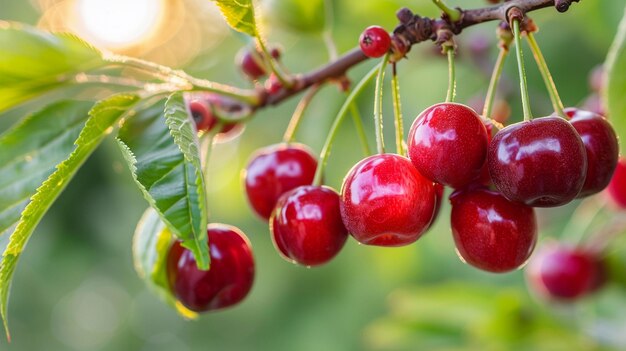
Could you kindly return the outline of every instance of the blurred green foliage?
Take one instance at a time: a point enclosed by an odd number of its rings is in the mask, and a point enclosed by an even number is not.
[[[184,321],[171,308],[152,294],[132,269],[131,235],[146,206],[114,141],[108,140],[93,156],[43,220],[16,271],[10,306],[13,340],[11,346],[0,340],[0,349],[29,350],[329,350],[616,350],[626,349],[626,292],[617,284],[575,306],[557,306],[536,300],[527,292],[522,271],[501,275],[486,274],[465,265],[456,256],[448,225],[449,209],[446,203],[436,226],[423,238],[409,247],[390,249],[361,246],[350,240],[341,254],[327,266],[309,270],[283,261],[272,246],[267,224],[253,216],[242,193],[240,172],[252,150],[279,141],[297,102],[295,98],[281,105],[260,111],[240,139],[217,146],[213,153],[209,198],[211,220],[236,225],[248,235],[255,249],[257,276],[253,292],[239,307],[207,315],[195,322]],[[547,9],[532,14],[541,29],[537,36],[566,106],[579,104],[589,93],[586,73],[604,60],[623,12],[624,2],[619,0],[577,2],[566,15]],[[264,19],[269,43],[279,43],[285,48],[284,63],[293,72],[307,71],[327,62],[328,55],[319,33],[320,13],[310,6],[323,1],[291,0],[265,2],[280,3],[281,11]],[[407,127],[422,109],[445,98],[447,79],[446,59],[433,54],[432,44],[426,43],[415,47],[399,68],[405,123]],[[389,0],[379,1],[341,0],[324,2],[333,5],[333,35],[340,53],[355,47],[361,30],[374,23],[391,30],[396,24],[395,11],[404,5],[423,15],[436,16],[437,10],[429,1]],[[495,61],[494,23],[468,28],[459,38],[458,102],[484,95],[490,74],[468,53],[472,40],[485,37],[490,45],[488,61]],[[247,85],[232,62],[243,43],[231,32],[217,46],[201,52],[184,67],[190,74],[240,86]],[[321,90],[305,115],[298,139],[319,152],[333,116],[343,101],[333,86]],[[349,121],[343,126],[330,159],[326,177],[328,184],[339,190],[344,174],[363,156]],[[0,0],[0,19],[36,23],[42,14],[29,1]],[[533,112],[538,116],[551,113],[550,103],[539,74],[527,54],[527,66]],[[541,238],[564,236],[561,232],[576,203],[562,209],[540,210]],[[515,63],[511,57],[506,64],[503,88],[508,89],[513,121],[521,119]],[[385,94],[386,140],[393,141],[391,94]],[[359,100],[359,109],[366,118],[372,115],[373,86]],[[0,121],[2,131],[25,113],[18,107]],[[625,272],[624,249],[611,253],[617,271]],[[354,82],[374,64],[368,61],[349,73]],[[484,1],[449,1],[453,6],[474,7],[485,5]],[[372,118],[364,120],[372,143],[374,130]],[[273,6],[261,6],[267,12]]]

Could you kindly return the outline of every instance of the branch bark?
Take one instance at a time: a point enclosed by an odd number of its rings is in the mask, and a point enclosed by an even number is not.
[[[462,14],[460,21],[452,22],[444,17],[435,19],[414,15],[409,9],[402,9],[398,11],[397,16],[401,23],[394,31],[393,37],[394,42],[406,47],[407,52],[411,46],[427,40],[436,40],[437,29],[445,28],[450,29],[455,34],[459,34],[467,27],[490,21],[508,21],[507,16],[510,9],[517,8],[524,14],[529,12],[548,7],[560,5],[564,0],[510,0],[498,5],[477,9],[461,10]],[[307,73],[295,75],[293,88],[289,89],[284,89],[276,94],[268,95],[263,92],[258,107],[263,107],[269,105],[276,105],[316,84],[343,77],[349,69],[368,59],[359,48],[355,48],[337,59],[319,68]],[[573,1],[578,2],[578,0],[568,0],[568,6]]]

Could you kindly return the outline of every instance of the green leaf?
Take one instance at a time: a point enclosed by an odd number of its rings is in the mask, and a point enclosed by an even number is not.
[[[249,35],[254,37],[258,37],[258,32],[255,15],[255,9],[253,0],[213,0],[219,8],[223,16],[230,27],[235,30]]]
[[[181,305],[172,293],[167,276],[167,256],[174,237],[160,218],[159,214],[153,209],[149,207],[145,212],[138,224],[134,235],[132,249],[135,268],[138,274],[154,292],[156,292],[162,299],[175,308],[184,318],[193,319],[197,318],[197,314]]]
[[[209,261],[207,238],[207,221],[206,193],[200,165],[197,146],[198,142],[189,116],[184,109],[184,103],[179,95],[173,95],[169,100],[163,99],[146,109],[139,112],[122,127],[118,136],[118,142],[123,154],[128,162],[135,181],[149,203],[157,212],[170,231],[183,242],[184,246],[192,251],[200,269],[208,269]]]
[[[605,65],[607,69],[606,97],[609,117],[618,135],[622,138],[621,147],[622,155],[626,152],[626,124],[626,30],[626,10],[619,26],[618,31],[610,50]]]
[[[18,221],[22,212],[37,189],[54,170],[56,165],[62,162],[74,150],[74,143],[85,123],[89,110],[93,104],[92,102],[72,101],[63,101],[48,106],[36,113],[27,117],[15,126],[0,136],[0,189],[0,235],[12,228]]]
[[[136,95],[123,95],[119,94],[99,102],[89,111],[89,118],[75,142],[76,147],[68,158],[56,166],[56,169],[38,189],[32,197],[30,202],[23,211],[0,262],[0,310],[8,338],[7,305],[11,280],[18,260],[26,244],[36,227],[50,207],[69,183],[78,170],[101,142],[113,129],[120,120],[139,99]]]
[[[59,87],[65,86],[72,83],[75,74],[105,66],[100,52],[74,35],[68,34],[52,34],[24,24],[0,21],[0,112]]]

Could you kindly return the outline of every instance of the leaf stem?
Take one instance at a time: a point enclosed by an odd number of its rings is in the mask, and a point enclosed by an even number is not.
[[[406,152],[404,148],[404,132],[403,119],[401,107],[400,90],[398,78],[397,73],[397,68],[396,63],[392,63],[392,78],[391,82],[392,88],[392,96],[394,109],[394,113],[396,141],[396,151],[399,155],[406,156]]]
[[[513,30],[519,74],[521,95],[524,121],[528,121],[532,119],[532,113],[530,108],[530,104],[528,91],[527,86],[526,76],[523,58],[523,51],[521,46],[521,42],[520,25],[519,20],[515,19],[512,21],[513,25]]]
[[[553,79],[548,67],[546,61],[534,36],[532,32],[527,32],[527,39],[532,52],[549,94],[553,107],[556,113],[561,117],[566,118],[564,111],[564,107]]]
[[[379,68],[376,80],[375,94],[374,109],[374,115],[376,135],[377,151],[380,155],[381,154],[385,153],[384,143],[383,126],[383,110],[382,105],[384,76],[386,67],[389,61],[390,54],[388,52],[384,57]]]
[[[297,106],[292,116],[288,126],[284,134],[283,139],[284,142],[289,143],[294,142],[297,131],[301,123],[302,117],[313,98],[322,86],[318,84],[311,87],[306,93],[300,101]]]
[[[324,144],[320,156],[313,183],[313,185],[321,185],[324,172],[333,142],[337,135],[338,130],[350,107],[366,86],[380,70],[380,68],[384,62],[381,62],[366,74],[350,93],[344,102],[334,120]]]
[[[446,4],[443,0],[432,0],[434,4],[446,14],[452,22],[456,22],[460,20],[461,18],[461,13],[462,12],[457,9],[452,8]]]
[[[443,47],[446,52],[448,60],[448,65],[449,75],[448,88],[446,98],[446,102],[454,102],[456,93],[456,77],[455,62],[455,58],[454,47],[451,45]]]
[[[369,156],[371,155],[371,152],[363,124],[361,115],[356,104],[354,102],[350,104],[350,110],[353,120],[357,134],[360,140],[364,155]]]
[[[498,56],[494,66],[486,96],[482,113],[483,117],[491,118],[492,111],[495,99],[500,78],[502,73],[504,61],[508,54],[508,48],[500,47]]]

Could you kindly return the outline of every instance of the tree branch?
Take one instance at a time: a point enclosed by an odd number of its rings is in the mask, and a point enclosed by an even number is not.
[[[510,9],[516,8],[525,13],[552,6],[558,6],[561,13],[563,8],[563,2],[567,3],[567,8],[572,3],[580,0],[510,0],[500,4],[490,7],[466,10],[461,10],[461,20],[452,23],[446,16],[438,19],[433,19],[413,14],[409,9],[404,8],[398,11],[397,16],[400,21],[400,25],[393,32],[394,51],[405,51],[395,53],[397,57],[403,57],[412,45],[428,40],[436,40],[437,31],[441,29],[449,29],[455,34],[460,34],[464,28],[490,21],[508,21],[507,15]],[[294,95],[314,85],[343,77],[349,69],[368,59],[359,48],[355,48],[337,59],[317,69],[307,73],[295,75],[293,88],[289,89],[284,89],[275,94],[269,95],[265,92],[261,92],[262,95],[258,107],[278,104]]]

